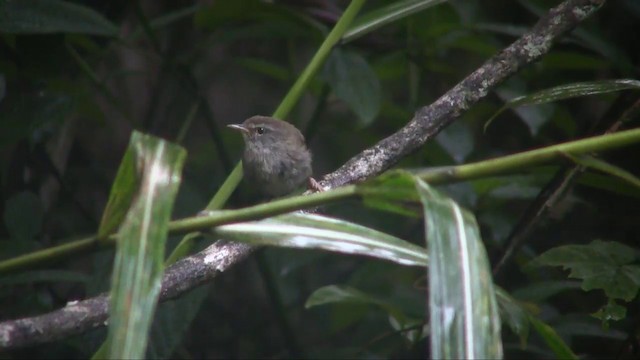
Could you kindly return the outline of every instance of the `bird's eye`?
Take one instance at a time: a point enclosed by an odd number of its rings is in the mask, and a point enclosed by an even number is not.
[[[257,127],[256,130],[257,133],[261,135],[262,134],[265,132],[265,128],[263,127]]]

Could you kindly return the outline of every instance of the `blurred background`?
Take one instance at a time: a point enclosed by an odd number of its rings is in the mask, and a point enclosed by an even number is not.
[[[188,217],[203,209],[242,155],[242,138],[224,126],[254,115],[271,115],[345,8],[349,1],[313,0],[287,1],[68,1],[94,13],[105,22],[72,22],[77,13],[50,5],[58,1],[24,1],[24,8],[0,4],[0,213],[0,257],[5,259],[95,233],[119,164],[134,129],[180,143],[189,151],[174,217]],[[394,358],[425,357],[428,339],[418,333],[426,323],[426,272],[377,260],[301,250],[266,249],[206,286],[160,306],[149,348],[149,357],[214,358]],[[359,38],[346,39],[332,54],[288,119],[303,131],[313,152],[315,178],[333,171],[354,155],[401,128],[420,107],[428,105],[528,29],[558,1],[498,0],[490,1],[450,1],[416,13]],[[619,92],[503,111],[484,132],[485,122],[510,98],[573,82],[638,77],[640,18],[640,2],[633,0],[612,1],[558,44],[540,61],[514,75],[425,146],[400,162],[399,168],[419,168],[467,163],[583,137],[614,122],[639,96],[638,91]],[[523,266],[535,256],[559,244],[586,244],[595,239],[615,240],[637,248],[640,237],[640,190],[595,172],[582,177],[527,240],[523,248],[496,277],[497,284],[513,294],[546,280],[562,284],[558,291],[534,300],[525,296],[578,354],[591,358],[637,354],[638,299],[627,305],[628,316],[605,327],[591,315],[608,301],[601,291],[584,292],[559,269],[548,268],[526,271]],[[113,251],[104,250],[68,259],[0,280],[0,320],[13,319],[43,313],[108,290]],[[505,249],[505,238],[558,167],[545,167],[515,176],[485,179],[440,187],[477,216],[488,253],[495,264]],[[369,210],[355,200],[327,207],[326,212],[424,245],[422,220]],[[315,289],[332,284],[351,286],[400,309],[416,323],[416,333],[398,332],[385,310],[376,305],[336,304],[305,309],[305,301]],[[74,338],[2,354],[6,358],[85,358],[91,356],[107,333],[104,328]],[[506,357],[546,358],[551,353],[535,334],[523,341],[503,325]],[[640,175],[639,145],[606,154],[607,161]],[[59,31],[21,31],[12,26],[12,20],[36,14],[44,24],[57,24]],[[233,209],[256,202],[242,185],[227,204]],[[389,5],[394,1],[368,1],[361,14]],[[202,239],[201,248],[212,240]]]

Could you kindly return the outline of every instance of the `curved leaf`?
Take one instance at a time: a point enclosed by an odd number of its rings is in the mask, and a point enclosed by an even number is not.
[[[295,213],[280,216],[259,221],[232,224],[216,227],[214,231],[227,239],[260,245],[266,245],[295,248],[314,249],[320,249],[350,254],[364,255],[392,261],[403,265],[414,266],[426,266],[428,257],[425,249],[390,235],[369,228],[345,221],[318,215]]]
[[[345,33],[341,39],[345,43],[356,39],[383,26],[408,16],[412,15],[432,6],[442,3],[447,0],[403,0],[401,1],[394,1],[387,5],[358,17],[351,26]]]
[[[507,109],[525,105],[534,105],[557,101],[576,97],[600,94],[632,89],[635,90],[640,90],[640,80],[630,79],[616,79],[614,80],[608,80],[567,84],[543,90],[529,95],[517,97],[511,100],[500,109],[485,123],[484,128],[485,131],[495,118]]]

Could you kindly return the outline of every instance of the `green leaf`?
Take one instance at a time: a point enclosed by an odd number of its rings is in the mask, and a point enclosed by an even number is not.
[[[305,304],[305,308],[309,309],[316,306],[336,303],[343,304],[357,304],[374,305],[380,307],[399,322],[403,327],[405,323],[406,317],[402,311],[397,307],[374,296],[348,286],[330,285],[319,288],[310,295]]]
[[[616,321],[623,320],[626,316],[626,308],[618,304],[613,300],[610,299],[610,301],[591,315],[596,318],[602,321],[603,327],[607,330],[609,327],[609,321]]]
[[[519,304],[517,300],[513,299],[507,292],[500,288],[496,287],[496,297],[500,311],[501,317],[503,320],[510,328],[514,334],[518,335],[523,346],[525,345],[530,331],[529,313]]]
[[[577,97],[600,94],[625,90],[640,90],[640,81],[632,79],[617,79],[615,80],[607,80],[575,83],[558,86],[543,90],[530,95],[517,97],[511,100],[499,110],[485,123],[484,128],[485,131],[495,118],[507,109],[525,105],[533,105],[547,103]]]
[[[182,148],[154,137],[135,132],[131,136],[130,156],[139,166],[139,189],[119,232],[119,239],[117,244],[110,299],[109,333],[106,346],[109,358],[140,358],[144,356],[150,326],[160,289],[168,223],[181,178],[180,174],[186,153]]]
[[[598,170],[610,175],[618,178],[627,182],[635,187],[640,188],[640,179],[631,173],[621,168],[609,163],[591,156],[585,155],[579,155],[575,156],[570,154],[565,154],[564,155],[569,158],[577,164],[593,169]]]
[[[39,197],[33,193],[28,191],[24,191],[14,195],[8,199],[5,205],[4,218],[4,222],[11,239],[18,241],[27,241],[31,240],[40,232],[43,221],[43,212],[41,202]]]
[[[137,173],[136,165],[135,150],[136,144],[131,140],[123,157],[110,192],[109,199],[105,208],[98,231],[98,237],[103,238],[115,231],[120,225],[124,219],[136,193],[140,179],[140,174]]]
[[[336,96],[345,102],[358,117],[361,126],[367,126],[373,121],[380,111],[380,105],[382,101],[381,88],[379,80],[374,72],[363,57],[357,53],[344,51],[338,49],[334,49],[328,59],[324,67],[323,73],[323,77],[331,87]]]
[[[640,286],[640,266],[630,264],[638,258],[638,251],[618,242],[607,242],[599,240],[595,240],[587,245],[569,245],[556,247],[544,253],[532,261],[529,266],[561,266],[565,269],[571,269],[569,277],[583,280],[582,289],[586,291],[597,289],[602,289],[609,298],[630,301],[636,297]]]
[[[350,254],[364,255],[392,261],[403,265],[414,266],[426,266],[428,258],[425,249],[395,237],[360,225],[337,219],[318,215],[293,213],[254,222],[239,223],[219,226],[214,229],[215,233],[227,239],[253,244],[306,249],[320,249]]]
[[[423,10],[446,1],[447,0],[403,0],[399,1],[394,1],[387,5],[369,12],[357,18],[343,36],[341,40],[345,43],[356,39],[383,26],[417,13]]]
[[[359,185],[358,190],[362,197],[365,205],[369,207],[400,214],[400,215],[416,217],[421,216],[420,201],[416,192],[413,178],[410,173],[402,170],[391,171]]]
[[[416,187],[424,207],[425,226],[430,258],[429,277],[429,297],[431,340],[431,358],[455,359],[464,358],[486,358],[497,359],[502,358],[502,346],[500,334],[500,321],[494,287],[487,256],[479,234],[478,224],[472,214],[461,208],[453,201],[437,192],[420,179],[416,179]]]
[[[573,353],[573,352],[562,339],[552,327],[539,320],[533,316],[529,316],[530,321],[536,331],[554,353],[558,359],[578,359],[577,355]]]
[[[107,36],[116,36],[118,30],[117,26],[92,9],[88,7],[65,1],[45,0],[5,0],[0,3],[0,32],[19,34],[66,33],[76,33]]]

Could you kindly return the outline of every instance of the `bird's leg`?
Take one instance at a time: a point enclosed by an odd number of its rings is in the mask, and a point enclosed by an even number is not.
[[[313,177],[309,177],[307,180],[307,186],[308,190],[315,192],[321,192],[326,190],[321,186],[319,182],[316,181]]]

